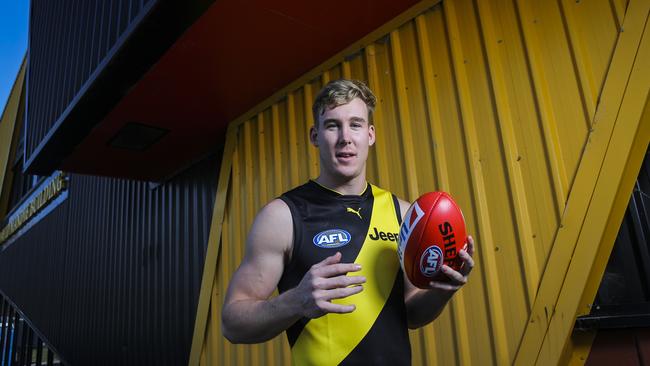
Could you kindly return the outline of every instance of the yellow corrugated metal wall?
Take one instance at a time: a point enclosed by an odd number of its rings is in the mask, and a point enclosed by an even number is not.
[[[372,42],[361,42],[352,53],[339,55],[336,65],[330,60],[279,96],[263,104],[233,123],[229,132],[233,154],[224,156],[232,165],[224,206],[220,246],[201,356],[201,364],[290,364],[289,348],[284,335],[262,345],[230,345],[220,333],[220,310],[230,277],[242,259],[244,240],[256,212],[270,199],[318,174],[318,151],[308,144],[307,133],[312,121],[310,110],[314,95],[329,80],[342,77],[366,80],[379,98],[375,119],[378,139],[369,159],[369,180],[410,201],[429,190],[449,190],[464,210],[469,232],[477,238],[477,264],[469,284],[455,296],[448,309],[431,325],[411,333],[414,364],[511,364],[515,359],[536,301],[540,284],[567,207],[574,181],[597,118],[601,95],[626,17],[627,0],[569,1],[488,1],[452,0],[440,2],[428,1],[433,6],[397,27],[377,31]]]
[[[17,120],[23,91],[26,66],[26,60],[24,59],[17,75],[6,103],[3,107],[2,113],[0,120],[0,217],[3,217],[7,208],[10,193],[9,189],[13,175],[11,171],[13,162],[13,153],[11,150],[14,141],[17,141],[16,128],[21,126],[21,121]]]

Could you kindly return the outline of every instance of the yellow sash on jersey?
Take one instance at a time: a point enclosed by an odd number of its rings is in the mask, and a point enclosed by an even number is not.
[[[363,292],[344,299],[332,300],[338,304],[354,304],[357,308],[350,314],[327,314],[319,318],[311,319],[302,331],[292,348],[292,353],[294,365],[338,365],[355,348],[368,332],[379,315],[391,292],[399,266],[398,259],[396,252],[397,243],[393,241],[371,240],[369,236],[375,227],[385,232],[398,233],[399,227],[392,195],[388,192],[371,185],[374,198],[372,214],[365,241],[354,263],[362,265],[361,271],[351,274],[366,276]]]

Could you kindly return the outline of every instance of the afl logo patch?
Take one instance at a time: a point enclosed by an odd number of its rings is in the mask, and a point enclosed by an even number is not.
[[[345,230],[339,229],[330,229],[316,234],[313,238],[313,243],[317,246],[323,248],[336,248],[341,247],[349,243],[351,239],[350,233]]]
[[[437,246],[434,245],[427,248],[422,254],[420,261],[420,269],[422,274],[427,277],[433,277],[440,269],[442,264],[443,258],[443,254],[441,249]]]

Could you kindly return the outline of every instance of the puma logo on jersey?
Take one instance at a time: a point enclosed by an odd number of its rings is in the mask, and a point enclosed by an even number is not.
[[[355,210],[349,207],[346,207],[346,212],[351,213],[353,213],[357,215],[361,220],[362,218],[361,214],[360,216],[360,212],[362,208],[361,206],[358,210]]]
[[[393,233],[380,231],[375,227],[373,228],[374,232],[369,235],[369,238],[372,240],[395,241],[397,241],[398,236],[399,237],[398,233]]]

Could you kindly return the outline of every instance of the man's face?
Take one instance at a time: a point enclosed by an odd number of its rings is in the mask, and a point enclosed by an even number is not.
[[[319,118],[317,127],[312,127],[310,134],[310,141],[320,149],[321,175],[325,174],[334,179],[350,180],[364,173],[365,180],[365,170],[369,147],[375,143],[375,133],[374,126],[370,125],[368,119],[368,110],[366,105],[360,98],[355,98],[351,102],[331,109],[329,107]]]

